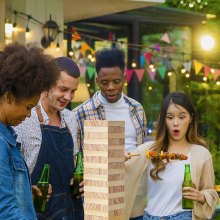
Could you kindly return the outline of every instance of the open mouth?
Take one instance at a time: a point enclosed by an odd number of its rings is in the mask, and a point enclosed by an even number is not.
[[[173,134],[176,136],[179,135],[180,131],[178,129],[174,129],[176,130],[173,130]]]
[[[112,100],[116,99],[117,96],[115,94],[113,95],[107,95],[108,100]]]

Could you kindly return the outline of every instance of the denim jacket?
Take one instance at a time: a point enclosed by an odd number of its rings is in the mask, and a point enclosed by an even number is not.
[[[18,145],[16,145],[16,140],[12,133],[11,128],[7,128],[5,125],[0,122],[0,220],[35,220],[36,216],[35,211],[33,205],[31,188],[28,170],[22,156],[20,149]]]

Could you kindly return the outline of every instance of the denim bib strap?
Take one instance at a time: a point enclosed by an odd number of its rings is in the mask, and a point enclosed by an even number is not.
[[[73,142],[72,137],[67,128],[59,128],[59,127],[41,124],[42,140],[41,146],[38,158],[35,167],[31,176],[32,183],[36,185],[40,178],[41,173],[43,169],[44,164],[46,163],[51,165],[51,169],[49,181],[52,186],[53,190],[52,197],[46,205],[46,211],[43,213],[38,213],[38,219],[45,220],[43,219],[58,220],[73,220],[74,218],[73,209],[74,211],[73,201],[71,197],[70,185],[70,181],[72,177],[74,167],[73,156]]]

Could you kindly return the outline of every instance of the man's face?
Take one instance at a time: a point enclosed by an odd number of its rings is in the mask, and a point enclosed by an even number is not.
[[[125,77],[123,71],[118,67],[108,67],[104,68],[101,68],[98,74],[96,81],[101,91],[102,96],[110,103],[114,103],[118,101],[120,99],[123,88],[124,83],[125,81]]]
[[[71,101],[74,97],[75,92],[77,89],[80,80],[79,76],[78,78],[75,78],[69,75],[64,71],[61,71],[60,76],[60,77],[57,81],[55,86],[50,89],[48,93],[47,102],[50,107],[54,108],[59,111],[63,110]]]

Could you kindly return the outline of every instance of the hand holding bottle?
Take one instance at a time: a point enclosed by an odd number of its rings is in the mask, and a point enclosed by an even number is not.
[[[195,188],[196,187],[184,187],[182,190],[182,196],[185,198],[190,200],[200,202],[198,203],[204,204],[205,202],[205,197],[203,193]]]

